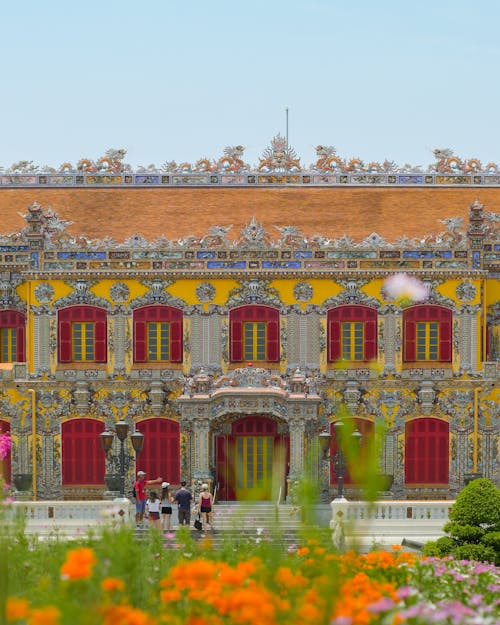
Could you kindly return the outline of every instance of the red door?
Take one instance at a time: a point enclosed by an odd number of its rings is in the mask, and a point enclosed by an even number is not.
[[[148,480],[160,477],[174,485],[180,484],[180,432],[179,423],[170,419],[162,418],[153,418],[141,421],[136,424],[136,428],[144,435],[144,442],[143,449],[137,458],[136,469],[146,471]]]
[[[233,422],[231,434],[218,436],[216,440],[216,469],[220,500],[270,500],[276,489],[284,485],[289,455],[289,436],[278,434],[276,421],[265,417],[246,417]]]
[[[100,435],[104,428],[101,421],[88,418],[79,418],[66,421],[62,424],[62,484],[67,485],[104,485],[105,463],[105,456],[100,444]]]

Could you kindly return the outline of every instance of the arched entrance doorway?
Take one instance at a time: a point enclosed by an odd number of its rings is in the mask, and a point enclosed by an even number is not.
[[[284,486],[289,459],[289,436],[278,432],[278,423],[272,419],[262,416],[249,416],[234,421],[231,426],[231,434],[216,436],[216,479],[220,500],[271,500],[280,488]]]

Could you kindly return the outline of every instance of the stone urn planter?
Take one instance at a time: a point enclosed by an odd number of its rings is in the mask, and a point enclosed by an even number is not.
[[[105,476],[105,480],[106,490],[108,491],[115,492],[113,491],[119,492],[120,490],[120,476],[117,474],[108,474],[106,475]]]
[[[464,486],[467,486],[468,484],[476,479],[483,477],[481,472],[469,472],[464,474]]]
[[[32,476],[31,472],[26,474],[14,474],[12,479],[15,490],[21,492],[25,492],[30,490],[32,486]]]
[[[390,474],[384,474],[380,473],[376,475],[377,479],[377,490],[380,492],[389,491],[392,487],[394,479],[394,476]]]

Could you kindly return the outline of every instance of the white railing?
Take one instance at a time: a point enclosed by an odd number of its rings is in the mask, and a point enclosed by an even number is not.
[[[443,527],[449,519],[449,513],[455,501],[384,501],[371,503],[363,502],[350,502],[344,499],[331,501],[332,515],[330,526],[333,530],[337,522],[342,522],[347,543],[366,549],[375,544],[423,544],[431,540],[435,540],[444,535]]]
[[[20,516],[25,523],[27,532],[48,533],[57,530],[62,532],[87,531],[91,529],[121,524],[132,524],[134,517],[134,506],[128,499],[122,499],[118,501],[108,501],[104,500],[96,501],[14,501],[6,509],[6,518],[12,520]]]
[[[446,522],[449,517],[449,513],[454,502],[449,500],[439,501],[384,501],[371,503],[363,502],[340,502],[333,500],[331,505],[334,512],[341,510],[346,521],[358,521],[371,520],[388,521],[392,520],[396,521],[413,520],[438,520]]]

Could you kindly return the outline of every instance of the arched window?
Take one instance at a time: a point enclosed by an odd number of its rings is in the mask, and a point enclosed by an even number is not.
[[[4,363],[17,362],[25,362],[25,328],[26,322],[25,315],[17,311],[11,310],[2,310],[0,313],[0,362]]]
[[[136,468],[146,471],[148,479],[154,479],[159,476],[172,484],[179,484],[180,480],[180,430],[179,423],[170,419],[160,418],[153,418],[140,421],[136,425],[136,429],[144,435],[144,446],[137,459]]]
[[[409,421],[406,425],[405,452],[405,484],[434,484],[447,485],[449,481],[449,427],[447,422],[434,418],[423,417]]]
[[[0,477],[4,479],[7,484],[11,484],[11,451],[9,450],[5,458],[3,459],[0,458]],[[0,420],[0,435],[6,434],[10,435],[10,423],[4,420]]]
[[[58,315],[58,354],[60,363],[105,363],[107,359],[107,315],[106,310],[91,306],[75,306],[59,310]]]
[[[403,322],[404,362],[451,362],[452,358],[452,311],[443,307],[430,305],[421,305],[409,308],[403,311]]]
[[[280,356],[279,325],[279,310],[267,306],[255,305],[253,306],[245,306],[231,310],[229,314],[230,330],[230,362],[257,361],[279,362]]]
[[[149,362],[183,362],[183,315],[182,310],[168,306],[147,306],[135,310],[133,314],[134,338],[134,362],[140,363]]]
[[[327,315],[328,339],[328,361],[333,362],[341,360],[351,362],[365,362],[377,358],[377,311],[367,306],[355,305],[345,305],[328,310]]]
[[[348,436],[357,429],[362,436],[360,440],[360,447],[358,460],[361,466],[359,467],[359,475],[363,476],[363,470],[366,465],[366,470],[374,470],[367,466],[366,450],[370,445],[370,440],[375,434],[374,423],[365,419],[354,417],[342,420],[345,424],[344,429]],[[338,441],[336,440],[334,423],[333,421],[330,425],[331,444],[330,442],[330,457],[334,459],[338,452]],[[345,455],[347,464],[344,476],[344,484],[353,484],[355,481],[351,475],[348,464],[348,459]],[[335,473],[335,463],[330,461],[330,483],[337,484],[337,477]]]
[[[104,485],[105,456],[100,444],[100,434],[105,428],[102,422],[96,419],[84,418],[78,418],[62,422],[62,485]]]

